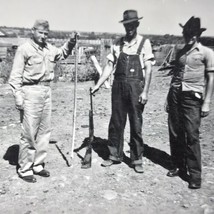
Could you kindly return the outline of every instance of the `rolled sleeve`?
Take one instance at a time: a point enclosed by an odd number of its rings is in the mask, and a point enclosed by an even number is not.
[[[154,61],[154,55],[152,51],[152,47],[149,39],[146,39],[144,45],[144,62],[149,60]]]
[[[117,60],[118,57],[120,53],[119,52],[119,47],[118,46],[114,44],[111,49],[111,52],[106,56],[107,60],[111,61],[114,65],[116,64]]]
[[[212,50],[208,48],[206,48],[205,51],[205,59],[206,71],[209,72],[214,72],[214,54],[213,50]]]
[[[106,60],[112,61],[110,62],[114,63],[114,55],[111,53],[109,53],[106,58],[108,59]]]

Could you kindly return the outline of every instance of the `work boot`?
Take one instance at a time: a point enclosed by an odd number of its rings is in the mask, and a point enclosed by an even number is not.
[[[108,167],[114,164],[118,164],[122,162],[117,161],[114,161],[110,159],[106,159],[108,160],[104,160],[101,164],[101,166],[106,167]]]
[[[25,176],[21,176],[19,175],[20,178],[25,181],[31,183],[35,183],[37,181],[35,177],[32,175]]]
[[[183,180],[188,181],[189,177],[189,175],[187,173],[187,169],[183,168],[175,168],[173,169],[168,171],[167,176],[170,177],[174,177],[178,176],[182,178]]]
[[[139,173],[143,173],[144,172],[143,167],[143,165],[142,164],[138,164],[134,166],[134,168],[135,172]]]
[[[201,182],[196,182],[190,181],[189,184],[188,188],[193,189],[200,189],[201,187]]]
[[[38,175],[44,177],[49,177],[50,176],[50,172],[47,170],[44,169],[39,172],[34,172],[35,175]]]
[[[172,177],[179,176],[179,169],[178,168],[174,168],[174,169],[169,170],[167,174],[168,177]]]

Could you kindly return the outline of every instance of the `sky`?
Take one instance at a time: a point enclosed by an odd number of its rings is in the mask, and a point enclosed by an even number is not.
[[[45,19],[49,21],[51,30],[68,31],[76,30],[77,31],[102,32],[117,33],[124,33],[124,29],[122,24],[118,22],[123,19],[123,12],[128,9],[134,9],[138,11],[138,17],[144,17],[140,21],[138,32],[142,34],[158,34],[163,35],[167,34],[174,35],[181,35],[182,30],[178,23],[186,24],[184,23],[193,15],[201,18],[201,27],[204,27],[208,29],[203,33],[203,36],[214,36],[214,11],[214,0],[0,0],[1,5],[0,22],[0,26],[15,27],[20,27],[31,28],[33,25],[36,19]]]

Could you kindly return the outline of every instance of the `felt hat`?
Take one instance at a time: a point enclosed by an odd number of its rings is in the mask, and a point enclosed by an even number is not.
[[[123,16],[123,20],[119,21],[119,22],[124,24],[132,22],[137,21],[143,18],[144,17],[138,17],[137,11],[135,10],[126,10],[125,12],[124,10]]]
[[[200,18],[192,16],[185,24],[186,25],[178,24],[183,28],[183,32],[184,32],[189,35],[192,36],[200,36],[202,32],[206,30],[206,28],[201,28]]]

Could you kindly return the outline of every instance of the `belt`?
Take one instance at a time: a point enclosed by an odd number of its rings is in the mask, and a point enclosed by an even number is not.
[[[36,85],[49,86],[50,86],[50,81],[42,81],[38,82],[34,82],[28,83],[23,83],[23,86],[27,86]]]

